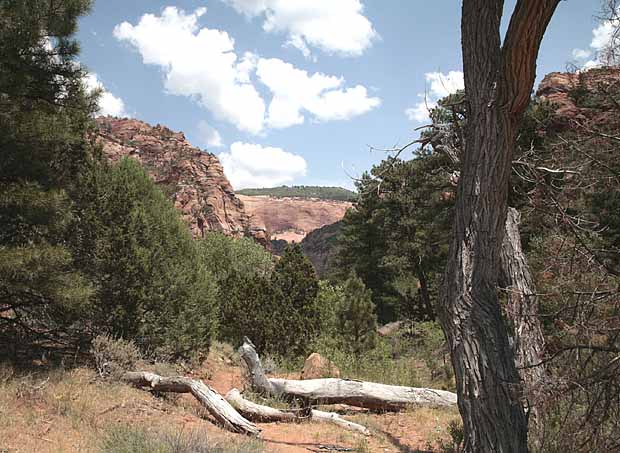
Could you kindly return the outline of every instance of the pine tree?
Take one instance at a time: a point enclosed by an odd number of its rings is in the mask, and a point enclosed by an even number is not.
[[[286,249],[284,254],[276,265],[271,278],[272,284],[281,295],[282,299],[278,307],[278,314],[281,318],[282,325],[287,327],[280,332],[282,338],[276,347],[277,351],[283,355],[297,356],[305,354],[311,342],[318,336],[321,323],[321,314],[317,302],[317,298],[319,287],[317,276],[311,263],[298,244],[294,244]]]
[[[79,16],[87,12],[91,3],[87,0],[31,1],[7,0],[0,3],[0,265],[0,342],[9,346],[15,356],[35,340],[39,343],[52,340],[57,344],[77,331],[71,326],[91,301],[92,287],[75,268],[71,252],[66,244],[73,213],[70,195],[73,180],[90,157],[91,147],[86,137],[96,98],[86,94],[82,83],[83,71],[76,62],[78,46],[72,39]],[[3,353],[8,348],[0,347]]]
[[[337,309],[338,329],[345,342],[345,347],[348,347],[355,354],[359,356],[365,352],[374,348],[376,343],[377,317],[375,313],[375,307],[372,301],[371,291],[365,287],[363,281],[353,273],[347,280],[344,285],[344,299],[341,304]]]

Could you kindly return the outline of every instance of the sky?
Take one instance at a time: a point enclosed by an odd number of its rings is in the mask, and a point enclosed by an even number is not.
[[[460,0],[96,0],[91,14],[82,18],[78,35],[82,48],[80,60],[89,70],[87,85],[104,89],[100,102],[100,113],[130,117],[184,132],[190,143],[218,156],[234,189],[288,185],[327,185],[353,188],[355,179],[385,157],[385,152],[369,148],[390,148],[408,143],[416,134],[415,129],[428,123],[427,110],[438,99],[463,86],[460,41]],[[546,73],[565,70],[570,63],[582,68],[597,65],[596,50],[603,46],[612,27],[595,18],[600,9],[600,0],[562,0],[546,34],[539,54],[537,83]],[[505,1],[504,29],[516,1]]]

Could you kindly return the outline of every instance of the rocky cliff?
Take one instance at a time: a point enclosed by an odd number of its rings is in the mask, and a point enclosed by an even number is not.
[[[216,156],[192,146],[186,139],[182,132],[174,132],[162,125],[152,126],[142,121],[131,119],[118,119],[110,117],[101,117],[97,119],[98,128],[97,139],[102,146],[104,155],[113,162],[125,157],[135,159],[142,164],[156,183],[168,194],[187,222],[194,237],[200,237],[207,231],[217,231],[233,237],[251,236],[264,245],[269,246],[269,239],[264,229],[252,224],[242,202],[235,194]]]
[[[304,198],[238,195],[251,218],[251,223],[254,229],[264,229],[273,240],[284,240],[288,242],[301,242],[308,233],[324,226],[340,221],[344,216],[346,210],[353,206],[351,202],[328,200]]]
[[[551,103],[554,108],[554,128],[561,130],[571,128],[588,121],[607,124],[610,120],[610,109],[603,108],[599,105],[592,109],[581,98],[589,96],[590,97],[604,94],[610,91],[617,91],[620,81],[620,71],[616,68],[595,68],[587,71],[574,73],[553,72],[545,76],[541,82],[536,93],[537,97]],[[616,110],[618,105],[611,105],[611,110]]]

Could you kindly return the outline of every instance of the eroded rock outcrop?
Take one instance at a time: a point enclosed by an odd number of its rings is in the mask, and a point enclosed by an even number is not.
[[[182,132],[174,132],[162,125],[152,126],[136,119],[120,119],[109,117],[97,118],[98,132],[97,140],[102,145],[104,155],[113,162],[126,156],[135,159],[141,163],[156,183],[168,194],[187,222],[194,237],[200,237],[207,231],[217,231],[233,237],[251,236],[267,247],[270,242],[266,231],[251,224],[243,203],[235,194],[233,189],[225,175],[221,164],[216,156],[192,146],[186,139]]]
[[[273,240],[281,239],[290,242],[301,242],[307,234],[319,228],[340,221],[344,216],[347,210],[353,206],[350,202],[309,198],[260,196],[237,195],[243,202],[247,212],[251,218],[252,225],[257,229],[265,229]]]
[[[591,70],[574,73],[553,72],[546,75],[541,82],[536,93],[538,97],[551,103],[554,108],[554,129],[562,130],[574,127],[576,123],[582,123],[586,121],[607,122],[607,112],[599,106],[595,108],[588,108],[587,104],[581,101],[584,94],[597,92],[602,93],[620,85],[620,71],[616,68],[595,68]]]

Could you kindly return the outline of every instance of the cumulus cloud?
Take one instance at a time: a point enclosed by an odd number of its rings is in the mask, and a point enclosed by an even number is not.
[[[263,147],[262,145],[239,142],[235,142],[230,147],[229,151],[220,153],[218,156],[224,168],[225,174],[235,189],[239,189],[251,187],[272,187],[293,182],[296,177],[306,176],[307,164],[303,157],[294,154],[275,147]]]
[[[588,49],[574,49],[572,53],[573,57],[581,68],[585,70],[605,64],[613,64],[618,61],[604,61],[607,60],[613,60],[618,58],[618,56],[607,52],[611,47],[615,47],[619,44],[618,41],[617,31],[620,26],[620,10],[618,10],[611,19],[602,21],[599,25],[592,30],[592,39]]]
[[[263,28],[266,32],[287,34],[286,45],[297,48],[308,58],[311,53],[309,47],[316,47],[327,53],[348,56],[359,56],[367,49],[378,36],[371,23],[363,13],[364,7],[360,0],[223,0],[239,12],[250,18],[259,16],[264,17]]]
[[[283,128],[304,122],[304,111],[310,113],[317,121],[345,120],[363,114],[380,105],[380,99],[375,97],[369,97],[366,88],[360,85],[350,88],[343,88],[344,80],[338,77],[317,73],[309,75],[307,71],[301,70],[279,59],[259,59],[256,73],[259,80],[269,88],[273,95],[268,111],[267,123],[272,128]]]
[[[425,73],[425,77],[427,85],[427,93],[417,95],[422,99],[415,106],[405,110],[405,113],[410,120],[418,122],[423,122],[429,119],[429,110],[436,107],[439,100],[464,88],[464,77],[462,71],[450,71],[447,75],[440,72]]]
[[[304,113],[309,113],[313,119],[320,121],[343,120],[365,113],[380,104],[379,98],[369,96],[365,87],[361,85],[346,89],[343,78],[316,73],[311,75],[279,59],[266,59],[248,51],[240,57],[235,52],[233,39],[224,31],[198,27],[198,20],[207,10],[202,7],[190,14],[173,7],[166,7],[160,16],[149,14],[143,15],[136,26],[126,22],[115,27],[114,35],[118,40],[129,43],[141,54],[144,63],[161,67],[165,75],[165,88],[169,93],[186,96],[196,99],[219,119],[228,121],[241,130],[256,134],[263,132],[265,127],[282,128],[304,123]],[[267,111],[265,102],[252,81],[255,76],[273,95]],[[252,12],[251,3],[240,2],[245,11]]]
[[[85,80],[86,87],[91,91],[100,90],[100,95],[98,104],[99,108],[98,115],[107,116],[126,117],[131,116],[126,112],[124,101],[107,90],[103,84],[98,78],[97,74],[93,73],[88,73]]]
[[[209,147],[222,147],[223,145],[222,139],[220,133],[214,128],[205,121],[204,120],[199,122],[197,128],[198,128],[199,138],[203,144]]]
[[[198,27],[198,19],[206,13],[206,8],[199,8],[189,15],[175,7],[166,7],[160,16],[145,14],[135,26],[125,21],[114,28],[114,35],[117,39],[128,43],[138,50],[145,64],[157,65],[163,69],[165,76],[165,89],[172,94],[193,97],[219,118],[230,122],[242,130],[252,133],[259,133],[263,128],[265,105],[263,100],[249,79],[249,75],[252,70],[253,57],[250,53],[239,60],[234,51],[234,40],[224,31]]]

